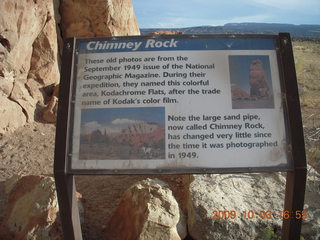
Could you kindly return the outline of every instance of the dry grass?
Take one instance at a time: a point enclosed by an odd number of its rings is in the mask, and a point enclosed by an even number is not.
[[[298,81],[300,98],[303,121],[305,138],[307,157],[308,163],[320,171],[320,43],[306,42],[293,42],[293,48],[295,60],[296,70]]]

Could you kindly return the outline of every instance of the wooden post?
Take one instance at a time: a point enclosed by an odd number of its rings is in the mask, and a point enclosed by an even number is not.
[[[60,174],[55,174],[55,179],[58,198],[59,206],[59,213],[63,231],[64,239],[77,240],[82,240],[82,235],[80,221],[79,213],[76,195],[74,176],[70,175]]]
[[[284,211],[288,211],[290,217],[283,220],[282,233],[282,240],[299,240],[300,238],[302,220],[299,215],[296,215],[297,211],[303,211],[307,171],[304,139],[301,114],[297,80],[296,75],[290,35],[287,33],[279,33],[280,55],[280,60],[283,66],[283,75],[286,98],[288,119],[289,122],[288,127],[288,131],[290,135],[291,143],[291,152],[294,170],[287,172],[286,187],[284,209]]]
[[[64,46],[63,63],[70,65],[62,68],[61,78],[63,79],[60,84],[59,95],[58,117],[57,122],[55,151],[54,168],[54,172],[59,208],[59,212],[63,231],[64,239],[69,240],[82,240],[82,235],[76,193],[74,176],[67,173],[67,162],[68,160],[67,151],[69,131],[69,118],[70,110],[69,112],[70,92],[70,83],[73,69],[72,67],[74,43],[74,39],[67,39]]]

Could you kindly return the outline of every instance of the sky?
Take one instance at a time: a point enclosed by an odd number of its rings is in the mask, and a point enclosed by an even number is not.
[[[198,26],[208,25],[213,26],[219,26],[228,23],[241,23],[245,22],[274,23],[305,24],[320,24],[320,0],[160,0],[132,0],[135,13],[140,28],[174,28]]]

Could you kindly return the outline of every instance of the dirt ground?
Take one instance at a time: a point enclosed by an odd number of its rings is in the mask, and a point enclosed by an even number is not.
[[[117,175],[91,176],[82,176],[76,176],[76,190],[82,194],[82,201],[84,208],[84,213],[82,227],[84,239],[91,240],[100,240],[108,229],[107,226],[108,221],[119,202],[122,195],[126,189],[136,182],[148,178],[158,178],[168,183],[176,198],[180,204],[180,206],[184,206],[185,194],[184,188],[189,180],[189,176],[179,175]],[[14,132],[0,137],[0,220],[6,204],[6,198],[4,190],[4,181],[15,174],[32,175],[32,174],[53,176],[54,149],[55,137],[55,126],[51,124],[46,124],[34,122],[22,127]]]

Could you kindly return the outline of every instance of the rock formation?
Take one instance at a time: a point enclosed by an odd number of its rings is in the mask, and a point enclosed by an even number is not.
[[[9,194],[7,207],[4,213],[2,222],[0,225],[0,239],[32,239],[39,240],[43,239],[54,240],[62,240],[61,229],[57,216],[58,211],[57,196],[56,196],[54,179],[52,177],[36,176],[32,176],[18,177],[14,176],[13,178],[8,180],[6,184]]]
[[[250,96],[252,97],[263,98],[267,98],[271,97],[271,93],[269,87],[266,74],[263,66],[263,62],[259,59],[252,61],[250,65],[249,79],[250,89]]]
[[[204,240],[219,239],[223,240],[236,239],[256,239],[261,238],[267,227],[277,230],[279,236],[282,223],[282,219],[279,212],[283,211],[286,179],[284,173],[276,173],[242,174],[194,175],[194,180],[190,186],[188,202],[188,232],[194,240]],[[316,190],[320,185],[320,175],[310,166],[308,166],[308,180],[306,190],[304,211],[309,215],[303,220],[301,233],[307,239],[317,240],[320,236],[319,224],[320,220],[319,210],[320,208],[320,201],[313,201],[320,198],[318,190]],[[236,214],[234,220],[231,214]],[[273,213],[264,218],[269,213]],[[228,214],[229,218],[225,219]]]
[[[143,123],[139,123],[128,126],[128,128],[124,129],[119,136],[116,137],[117,142],[122,143],[126,142],[132,145],[133,146],[155,146],[164,148],[163,143],[164,145],[165,137],[165,127],[156,123],[151,123],[141,122]]]
[[[60,77],[59,68],[61,40],[59,26],[61,25],[63,37],[75,36],[80,37],[136,35],[140,33],[133,10],[131,0],[94,0],[90,1],[76,0],[23,1],[17,0],[2,0],[0,4],[1,13],[0,18],[0,108],[1,115],[0,133],[13,130],[37,118],[35,112],[37,105],[42,106],[47,103],[52,94],[52,88],[59,83]],[[55,122],[54,106],[58,100],[54,98],[49,104],[44,121]],[[60,11],[63,16],[60,23],[59,7],[61,1]]]
[[[54,89],[53,94],[48,104],[47,103],[47,107],[43,110],[42,115],[42,119],[47,122],[50,123],[55,123],[57,120],[57,109],[58,105],[59,89],[59,84],[54,87]]]
[[[37,101],[44,101],[42,88],[59,81],[58,54],[58,37],[56,27],[59,22],[59,18],[56,13],[59,3],[57,0],[53,1],[31,1],[5,0],[0,2],[1,15],[0,16],[0,89],[1,113],[2,117],[0,125],[0,133],[12,130],[22,125],[27,121],[33,121]]]
[[[62,0],[61,9],[63,37],[86,37],[109,36],[141,35],[138,27],[136,18],[132,6],[132,0],[92,0],[88,1],[82,0]]]
[[[167,184],[157,179],[148,179],[139,182],[132,186],[125,192],[119,205],[113,214],[108,224],[108,231],[106,239],[115,240],[130,240],[134,239],[139,240],[151,240],[155,239],[172,240],[178,240],[186,238],[186,225],[184,216],[179,208],[178,204]]]
[[[0,222],[0,239],[4,239],[8,240],[12,239],[17,240],[23,239],[42,240],[63,240],[61,224],[59,216],[59,212],[55,182],[53,177],[34,175],[23,176],[19,175],[14,175],[5,181],[5,193],[8,197],[6,207],[4,212],[1,216],[2,222]],[[80,193],[76,192],[76,196],[78,200],[78,205],[81,223],[83,219],[84,212],[81,200],[82,196]]]
[[[250,94],[243,90],[238,86],[236,85],[232,85],[231,88],[232,98],[233,100],[242,99],[250,99]]]
[[[150,133],[158,129],[159,128],[159,124],[153,123],[140,122],[135,124],[130,125],[125,129],[123,129],[122,133],[125,134],[135,135],[146,134]]]
[[[188,227],[189,233],[193,239],[197,240],[210,239],[255,239],[261,236],[262,230],[268,225],[280,227],[282,223],[281,219],[262,219],[252,218],[245,214],[251,211],[258,213],[261,211],[277,211],[283,208],[283,203],[280,199],[284,200],[284,187],[285,177],[278,173],[270,174],[242,174],[196,175],[194,180],[190,186],[190,193],[188,213]],[[215,214],[215,211],[224,211],[230,216],[231,211],[235,212],[237,217],[233,219],[231,218],[225,219],[222,214]],[[213,220],[217,216],[219,217]]]

